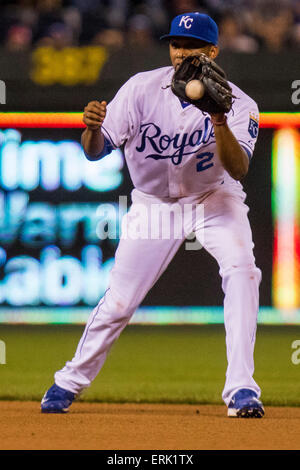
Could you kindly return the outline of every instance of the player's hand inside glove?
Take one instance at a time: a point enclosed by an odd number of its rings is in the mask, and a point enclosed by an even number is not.
[[[231,109],[234,96],[231,88],[226,79],[226,75],[223,69],[210,59],[204,54],[196,55],[191,55],[186,57],[175,72],[172,79],[171,88],[174,94],[182,100],[190,103],[194,105],[204,112],[211,114],[228,113]],[[187,96],[185,90],[187,83],[193,80],[200,80],[204,86],[204,94],[200,99],[194,100]]]

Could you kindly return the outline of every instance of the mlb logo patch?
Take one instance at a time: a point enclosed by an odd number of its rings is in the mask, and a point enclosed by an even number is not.
[[[248,130],[249,133],[252,138],[256,138],[258,136],[258,132],[259,126],[258,119],[255,115],[251,114],[250,115]]]

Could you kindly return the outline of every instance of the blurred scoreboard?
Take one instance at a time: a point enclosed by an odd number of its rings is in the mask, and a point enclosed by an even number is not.
[[[106,290],[114,253],[119,236],[120,221],[126,209],[126,200],[124,207],[118,203],[119,190],[124,191],[124,158],[121,150],[114,150],[109,157],[97,162],[90,162],[85,157],[80,144],[81,130],[54,128],[8,128],[0,130],[0,305],[23,306],[56,305],[60,306],[95,305]]]
[[[2,113],[0,117],[0,307],[29,307],[55,306],[60,307],[95,306],[107,288],[109,273],[113,264],[115,250],[119,239],[121,220],[130,205],[130,192],[132,187],[121,150],[114,150],[110,156],[97,162],[87,161],[79,141],[83,128],[81,113]],[[262,113],[259,127],[272,129],[272,144],[263,158],[272,157],[271,174],[272,184],[272,212],[274,232],[272,255],[271,306],[282,309],[300,309],[300,178],[299,113]]]

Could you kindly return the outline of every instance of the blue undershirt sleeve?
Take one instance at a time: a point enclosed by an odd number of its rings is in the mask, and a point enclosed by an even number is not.
[[[107,155],[111,153],[114,148],[109,140],[105,137],[104,138],[104,146],[102,152],[95,156],[92,156],[88,155],[84,150],[84,153],[86,157],[89,161],[96,161],[101,159]]]

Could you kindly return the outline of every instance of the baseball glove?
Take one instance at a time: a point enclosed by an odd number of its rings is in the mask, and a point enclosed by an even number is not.
[[[225,73],[222,68],[204,54],[194,56],[187,56],[182,62],[174,74],[172,79],[171,88],[174,94],[182,100],[191,103],[201,110],[210,114],[221,113],[228,113],[231,109],[234,96],[232,90],[227,81]],[[188,82],[195,79],[202,81],[205,90],[203,96],[197,100],[190,99],[185,92],[185,88]]]

